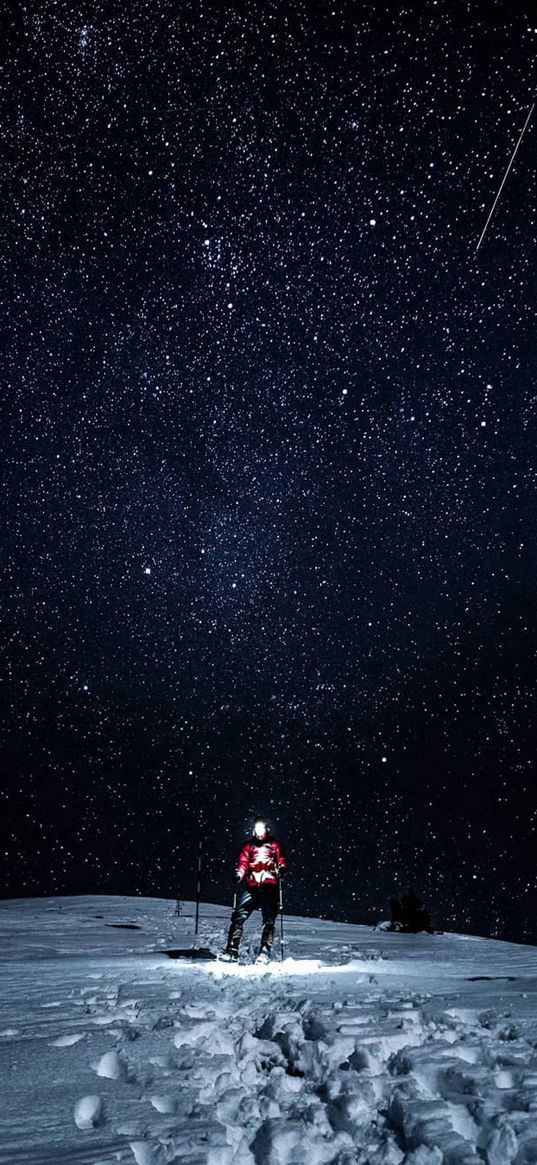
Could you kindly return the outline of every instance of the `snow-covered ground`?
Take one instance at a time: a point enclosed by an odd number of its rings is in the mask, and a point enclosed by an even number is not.
[[[221,950],[227,929],[229,909],[204,905],[198,945],[191,904],[175,919],[173,901],[120,897],[81,897],[0,902],[1,971],[0,988],[0,1161],[14,1165],[135,1163],[139,1165],[232,1165],[315,1165],[326,1162],[367,1165],[525,1165],[537,1159],[537,948],[453,934],[408,936],[312,919],[286,918],[286,960],[263,967],[170,959],[163,951],[196,945]],[[261,920],[254,914],[246,927],[243,956],[256,952]]]

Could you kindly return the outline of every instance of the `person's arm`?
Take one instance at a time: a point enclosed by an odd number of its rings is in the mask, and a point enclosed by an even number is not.
[[[235,873],[237,877],[244,878],[247,874],[250,863],[250,844],[246,843],[242,849],[238,860]]]
[[[276,862],[279,871],[283,873],[287,873],[287,860],[285,854],[284,854],[279,842],[276,841],[274,846]]]

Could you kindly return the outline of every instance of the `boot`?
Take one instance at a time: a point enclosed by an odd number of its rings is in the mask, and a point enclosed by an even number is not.
[[[220,956],[220,961],[229,962],[238,962],[239,956],[239,952],[237,948],[231,947],[227,947]]]
[[[233,915],[232,918],[227,938],[226,951],[233,950],[231,949],[238,951],[243,932],[243,923],[236,920]]]
[[[270,948],[267,946],[261,946],[260,950],[255,960],[255,964],[268,964],[270,960]]]
[[[271,950],[274,940],[274,923],[264,923],[262,930],[260,942],[260,950],[266,949],[270,955]]]

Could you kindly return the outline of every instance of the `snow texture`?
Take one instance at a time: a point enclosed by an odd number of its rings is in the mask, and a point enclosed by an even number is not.
[[[7,1164],[166,1165],[502,1165],[537,1163],[537,949],[462,935],[404,935],[307,918],[286,918],[286,958],[261,967],[253,963],[260,932],[255,914],[248,924],[239,965],[168,958],[164,951],[198,946],[221,950],[229,919],[226,907],[204,906],[199,937],[194,936],[192,908],[176,920],[171,902],[143,899],[83,897],[47,900],[14,900],[0,904],[2,950],[0,1055],[3,1095],[0,1122],[0,1162]]]

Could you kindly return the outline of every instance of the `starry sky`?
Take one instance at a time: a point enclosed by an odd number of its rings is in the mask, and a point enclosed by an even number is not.
[[[536,479],[537,401],[534,371],[537,114],[528,127],[481,246],[477,242],[533,99],[537,24],[529,3],[434,1],[414,3],[157,0],[120,3],[12,2],[1,67],[2,247],[3,324],[1,728],[4,895],[101,892],[192,897],[198,830],[205,840],[204,895],[228,903],[236,854],[255,814],[268,813],[289,855],[288,910],[359,922],[386,918],[390,893],[415,887],[440,927],[536,942]]]

